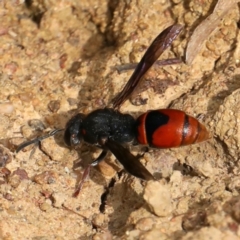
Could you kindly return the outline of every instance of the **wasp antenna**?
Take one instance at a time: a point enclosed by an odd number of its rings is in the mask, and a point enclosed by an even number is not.
[[[55,135],[57,133],[64,130],[65,129],[55,129],[51,131],[50,132],[43,136],[38,137],[32,140],[24,142],[18,146],[17,150],[16,148],[16,153],[17,153],[26,147],[32,144],[38,143],[45,139]]]

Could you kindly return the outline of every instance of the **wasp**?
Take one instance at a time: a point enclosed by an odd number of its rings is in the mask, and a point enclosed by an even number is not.
[[[82,179],[75,192],[74,196],[78,195],[82,187],[83,183],[89,174],[90,168],[100,163],[110,151],[122,165],[127,172],[136,177],[145,180],[154,180],[153,176],[144,166],[139,160],[139,156],[134,156],[125,145],[126,143],[146,145],[155,148],[170,148],[183,146],[201,142],[209,139],[209,133],[205,126],[195,118],[182,111],[173,109],[162,109],[150,110],[135,118],[129,114],[120,112],[119,108],[132,94],[146,73],[159,57],[174,40],[178,36],[182,29],[182,25],[174,24],[163,31],[158,35],[149,47],[138,64],[129,80],[121,92],[113,99],[111,108],[96,109],[87,115],[79,113],[71,118],[67,123],[64,132],[64,141],[67,146],[71,147],[75,147],[83,142],[94,145],[102,149],[100,154],[84,171]],[[25,142],[18,147],[17,152],[31,144],[40,141],[45,138],[52,136],[63,129],[58,129],[53,131],[46,136],[35,139],[31,141]],[[177,62],[175,59],[168,59],[162,61],[160,65],[173,64]]]

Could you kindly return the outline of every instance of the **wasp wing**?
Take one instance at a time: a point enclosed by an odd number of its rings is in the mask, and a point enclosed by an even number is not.
[[[124,147],[120,144],[110,139],[108,139],[104,144],[106,148],[108,148],[114,155],[117,159],[123,166],[127,172],[136,177],[145,180],[154,180],[154,178],[150,172],[145,168],[139,160],[139,157],[133,155],[128,149]]]
[[[149,69],[159,57],[180,33],[182,29],[182,25],[174,24],[176,25],[172,25],[159,34],[152,43],[147,50],[141,60],[138,64],[135,70],[127,83],[123,89],[117,96],[113,101],[113,108],[119,108],[121,104],[127,100],[139,83],[142,78]]]

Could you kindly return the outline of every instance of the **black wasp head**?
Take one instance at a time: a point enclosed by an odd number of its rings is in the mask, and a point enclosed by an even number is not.
[[[64,141],[67,146],[72,147],[76,146],[80,144],[82,139],[81,126],[84,116],[81,114],[77,114],[68,121],[66,125],[64,136]]]

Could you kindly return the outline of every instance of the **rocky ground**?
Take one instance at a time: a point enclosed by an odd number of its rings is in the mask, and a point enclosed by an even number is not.
[[[239,174],[240,138],[240,79],[239,56],[240,47],[239,38],[239,9],[237,4],[219,17],[215,29],[204,38],[204,43],[191,64],[186,65],[184,61],[188,44],[195,29],[212,13],[217,1],[211,0],[181,1],[177,0],[129,1],[102,1],[98,0],[78,1],[29,0],[23,1],[0,1],[0,56],[0,116],[1,120],[0,131],[1,144],[0,149],[0,239],[32,239],[36,240],[55,239],[142,239],[146,240],[151,239],[240,239],[240,178]],[[174,23],[182,24],[185,28],[169,49],[165,51],[161,59],[177,57],[183,59],[183,63],[164,67],[154,66],[145,77],[145,89],[141,96],[148,99],[147,105],[135,106],[128,101],[121,107],[121,111],[136,115],[149,109],[166,108],[170,107],[183,110],[194,117],[201,116],[201,120],[211,132],[212,138],[204,143],[173,149],[149,149],[144,155],[141,161],[159,181],[144,182],[127,174],[113,156],[109,154],[106,160],[90,171],[90,177],[77,198],[71,197],[82,173],[81,169],[74,169],[78,162],[84,163],[91,162],[100,152],[92,146],[83,145],[77,150],[65,148],[61,133],[42,141],[40,147],[29,146],[17,154],[13,154],[19,144],[55,128],[64,128],[67,121],[78,112],[86,114],[97,108],[109,106],[114,96],[120,91],[131,75],[132,71],[127,71],[120,74],[116,71],[115,66],[139,61],[153,39],[165,28]],[[132,154],[143,153],[146,149],[142,147],[131,147]]]

